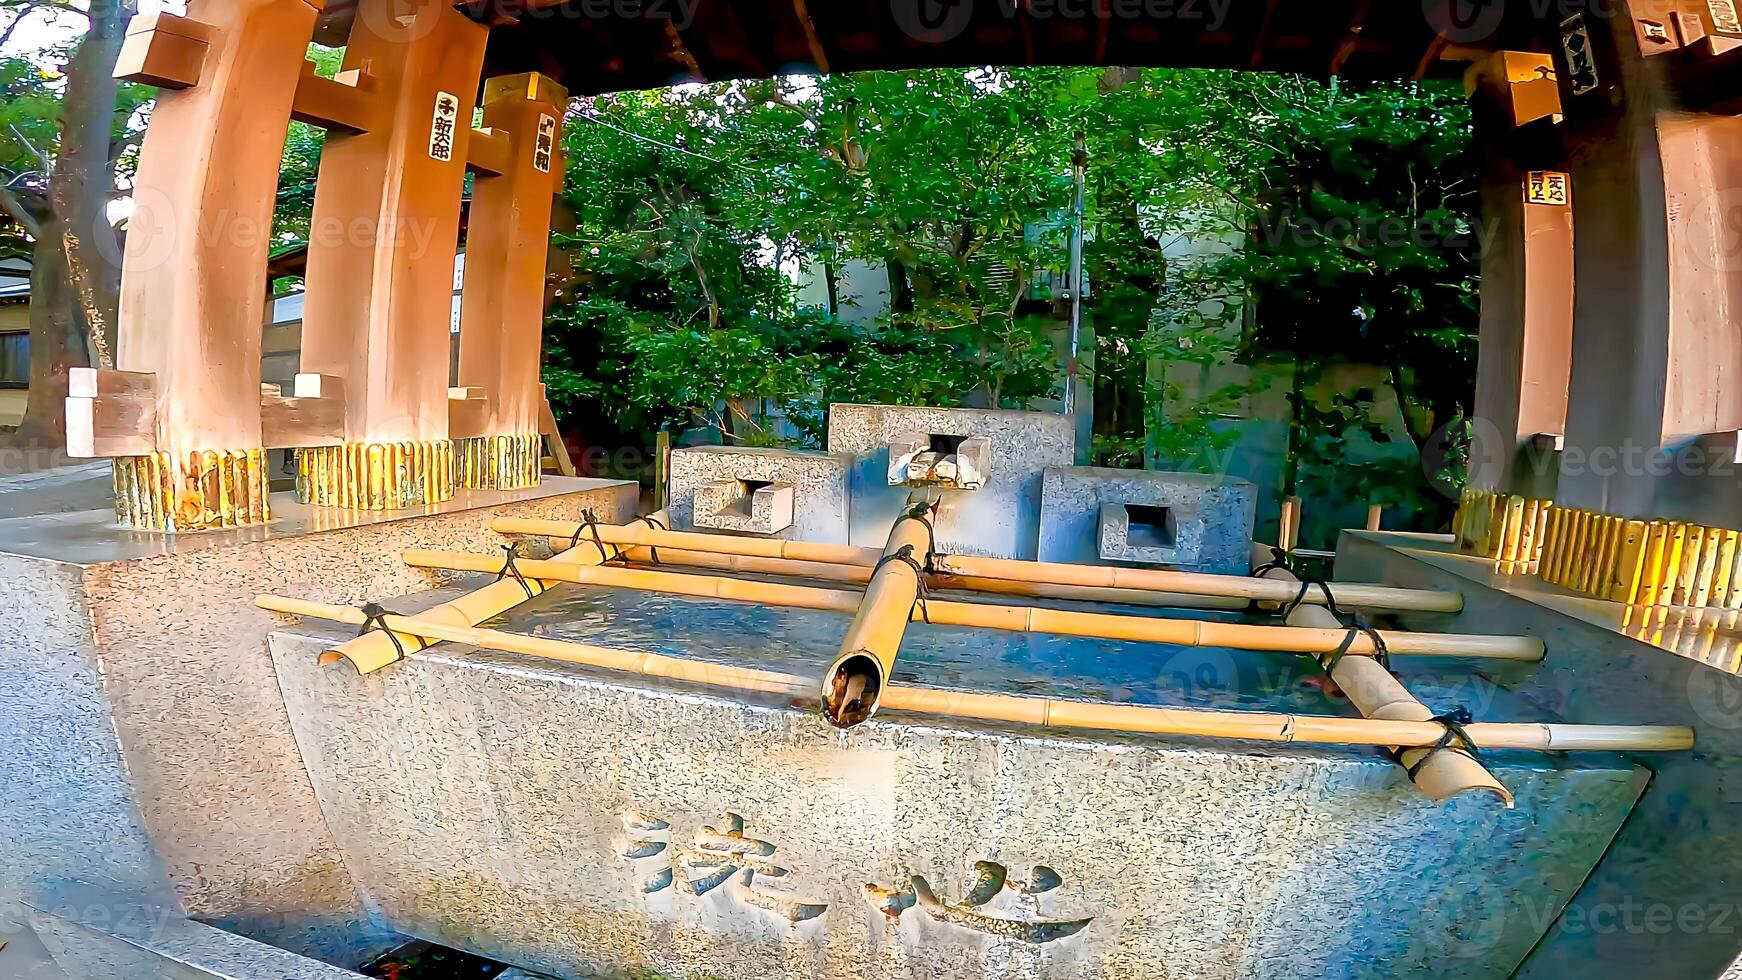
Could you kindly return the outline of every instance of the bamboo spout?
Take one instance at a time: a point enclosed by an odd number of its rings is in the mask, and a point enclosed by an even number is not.
[[[1343,657],[1330,670],[1331,677],[1365,718],[1430,723],[1436,714],[1412,696],[1394,676],[1371,657]],[[1468,791],[1490,793],[1508,808],[1513,807],[1513,795],[1478,761],[1461,747],[1435,752],[1424,749],[1400,750],[1411,743],[1398,743],[1399,763],[1407,769],[1420,765],[1413,778],[1416,786],[1436,804]],[[1287,625],[1341,630],[1341,625],[1326,607],[1301,605],[1286,619]],[[1285,568],[1270,569],[1264,577],[1290,583],[1297,589],[1299,580]],[[1262,562],[1268,558],[1267,549],[1254,548],[1255,559]],[[1472,738],[1484,744],[1471,726]]]
[[[883,706],[893,710],[1042,727],[1217,738],[1276,743],[1422,747],[1436,745],[1446,730],[1433,722],[1167,708],[891,686],[883,690]],[[795,675],[594,646],[494,630],[452,626],[424,618],[387,616],[382,625],[400,635],[457,643],[634,674],[802,698],[816,695],[814,683]],[[1546,751],[1603,751],[1656,752],[1685,751],[1694,747],[1695,732],[1686,727],[1478,723],[1467,727],[1471,738],[1486,748]],[[352,607],[266,595],[257,597],[256,606],[279,613],[361,625],[366,616]]]
[[[930,624],[1200,647],[1214,646],[1267,652],[1331,654],[1341,648],[1350,635],[1347,628],[1255,625],[1161,618],[931,599],[921,611],[910,602],[905,608],[910,618],[926,618]],[[713,576],[521,559],[516,565],[524,574],[539,579],[825,611],[854,612],[863,601],[859,592]],[[1543,643],[1534,637],[1385,632],[1380,633],[1392,655],[1458,656],[1533,662],[1543,659]],[[441,551],[407,551],[402,558],[411,566],[496,574],[504,569],[503,557]],[[1346,653],[1370,656],[1378,652],[1371,637],[1362,634],[1349,643]]]
[[[1284,582],[1236,576],[939,555],[934,563],[939,576],[1081,588],[1116,589],[1274,602],[1293,600],[1297,591]],[[613,545],[652,547],[704,553],[870,567],[881,561],[882,551],[872,548],[667,531],[631,526],[622,528],[600,528],[603,540]],[[1338,604],[1347,608],[1389,609],[1432,612],[1459,612],[1464,606],[1459,593],[1339,582],[1331,587]],[[491,525],[496,532],[569,539],[582,526],[568,522],[515,518],[496,518]],[[1324,597],[1316,591],[1304,601],[1323,605]]]
[[[896,522],[878,567],[866,589],[835,661],[824,674],[822,697],[823,716],[835,727],[846,728],[868,721],[877,710],[924,583],[922,576],[932,557],[931,509],[921,504]]]

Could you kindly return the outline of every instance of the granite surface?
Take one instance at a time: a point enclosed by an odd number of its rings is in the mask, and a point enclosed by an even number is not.
[[[695,518],[695,497],[698,487],[721,480],[790,484],[793,489],[793,519],[791,525],[768,537],[832,544],[848,543],[848,460],[822,453],[758,448],[722,447],[694,447],[672,451],[668,509],[677,530],[739,530],[735,528],[699,524]]]
[[[1069,466],[1075,458],[1075,428],[1071,418],[1051,413],[838,404],[830,406],[828,451],[850,457],[851,544],[882,549],[894,524],[914,496],[942,501],[935,523],[939,550],[947,553],[1032,560],[1037,556],[1043,471],[1050,466]],[[942,490],[889,485],[890,445],[915,433],[988,438],[992,444],[986,486],[974,491]]]
[[[86,895],[80,901],[64,903],[47,910],[20,903],[0,902],[0,940],[7,942],[0,960],[0,980],[280,980],[348,980],[360,975],[178,916],[163,908],[124,903]]]
[[[376,939],[338,849],[328,834],[297,748],[264,641],[275,620],[252,604],[255,594],[270,592],[323,601],[358,603],[427,588],[440,578],[404,565],[398,555],[409,548],[489,550],[501,542],[487,526],[494,515],[574,519],[589,507],[608,520],[631,516],[639,494],[633,484],[549,479],[541,489],[472,492],[427,514],[322,512],[287,504],[271,527],[168,536],[119,531],[97,514],[47,515],[0,522],[0,568],[8,587],[0,599],[0,625],[13,639],[0,656],[0,725],[13,734],[0,747],[0,894],[53,903],[69,888],[96,885],[130,899],[168,904],[183,912],[313,956],[344,957]]]
[[[1521,980],[1629,980],[1636,977],[1714,978],[1733,963],[1742,944],[1742,805],[1742,681],[1728,663],[1718,666],[1625,635],[1620,605],[1569,594],[1532,576],[1500,575],[1492,562],[1457,554],[1450,537],[1389,532],[1344,531],[1335,561],[1339,578],[1463,592],[1467,605],[1459,615],[1400,614],[1402,629],[1534,634],[1547,642],[1548,658],[1540,665],[1492,674],[1517,700],[1573,723],[1691,725],[1697,733],[1696,752],[1641,756],[1653,771],[1650,789],[1569,908],[1516,973]]]
[[[1370,751],[1065,734],[890,715],[844,734],[828,728],[810,707],[444,644],[370,677],[314,666],[338,633],[308,622],[273,635],[272,651],[298,740],[329,825],[369,902],[394,929],[558,976],[617,975],[633,966],[730,978],[804,978],[1506,976],[1597,862],[1646,784],[1644,772],[1609,756],[1588,761],[1502,754],[1493,764],[1520,804],[1509,812],[1476,797],[1433,808],[1391,762]],[[745,606],[565,588],[508,616],[504,628],[564,638],[611,636],[613,645],[788,669],[819,669],[846,620],[802,613],[772,622]],[[1100,683],[1102,696],[1148,704],[1181,695],[1143,676],[1202,675],[1170,648],[1070,648],[1015,635],[962,652],[961,634],[916,626],[899,667],[918,683],[975,688],[988,674],[1007,673],[1006,689],[1060,695]],[[1269,694],[1280,707],[1316,696],[1236,671],[1234,700]],[[929,910],[864,886],[895,887],[920,874],[947,907]],[[995,864],[1014,885],[988,891],[973,886]],[[1190,651],[1195,663],[1216,665],[1223,651]]]
[[[1086,564],[1146,564],[1185,571],[1243,575],[1249,571],[1257,498],[1255,485],[1236,478],[1195,474],[1080,467],[1059,467],[1046,470],[1041,508],[1040,561]],[[1140,540],[1130,534],[1129,505],[1166,509],[1173,540],[1166,543]]]

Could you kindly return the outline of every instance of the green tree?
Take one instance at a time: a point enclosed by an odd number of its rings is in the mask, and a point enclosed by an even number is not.
[[[134,0],[92,0],[83,7],[29,0],[0,0],[0,37],[10,38],[26,17],[48,15],[82,19],[84,32],[69,50],[32,58],[0,58],[0,207],[12,224],[8,247],[21,250],[27,241],[32,262],[31,393],[22,437],[32,443],[59,444],[64,436],[64,377],[70,366],[112,366],[120,283],[120,245],[108,216],[108,206],[117,193],[117,178],[126,174],[139,132],[137,112],[150,97],[147,89],[118,83],[112,76],[127,22],[134,12]]]

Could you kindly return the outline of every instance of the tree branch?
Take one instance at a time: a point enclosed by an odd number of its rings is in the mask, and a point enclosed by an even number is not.
[[[33,239],[41,240],[44,230],[40,222],[28,210],[9,187],[0,184],[0,205]]]

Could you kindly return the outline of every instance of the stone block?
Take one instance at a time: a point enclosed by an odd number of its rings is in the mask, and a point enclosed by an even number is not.
[[[471,491],[421,512],[389,513],[311,508],[279,494],[269,526],[169,535],[132,532],[115,527],[113,510],[0,518],[0,627],[10,639],[0,661],[0,728],[13,734],[0,747],[0,894],[53,909],[84,902],[70,890],[90,887],[126,900],[157,905],[303,954],[325,957],[351,953],[375,936],[360,897],[325,826],[295,742],[264,642],[276,619],[252,602],[262,592],[354,605],[428,588],[442,576],[405,565],[399,555],[410,548],[492,551],[502,539],[488,529],[495,515],[574,520],[589,507],[611,522],[633,516],[639,488],[619,481],[547,479],[541,487],[514,491]]]
[[[1236,478],[1198,474],[1073,467],[1048,468],[1044,478],[1039,558],[1043,561],[1083,564],[1112,563],[1154,565],[1177,570],[1244,575],[1249,569],[1256,509],[1256,487]]]
[[[987,437],[957,437],[914,432],[897,436],[889,445],[889,486],[928,487],[950,490],[976,491],[983,488],[989,474],[991,443]]]
[[[693,520],[696,527],[772,536],[789,528],[794,524],[795,490],[793,484],[738,480],[719,480],[698,485],[695,490]]]
[[[442,645],[365,679],[315,665],[337,633],[308,622],[270,641],[298,742],[347,865],[393,929],[557,976],[621,976],[637,970],[734,980],[939,978],[945,980],[1423,976],[1477,980],[1510,975],[1601,857],[1650,777],[1619,756],[1573,762],[1497,752],[1490,763],[1518,800],[1511,811],[1475,795],[1435,807],[1384,754],[1364,749],[1222,743],[960,723],[889,714],[846,733],[784,699],[660,682],[573,665]],[[820,671],[843,617],[565,586],[511,614],[503,628],[668,652],[703,649],[712,661]],[[1197,676],[1218,662],[1240,673],[1239,695],[1292,711],[1308,686],[1264,687],[1279,667],[1274,656],[1187,650],[1157,664],[1129,646],[914,625],[909,671],[918,681],[981,689],[980,678],[1019,675],[1024,693],[1061,694],[1059,675],[1075,668],[1146,704],[1179,694],[1171,669]],[[944,901],[960,905],[980,861],[996,865],[1009,884],[956,922],[867,893],[866,883],[895,888],[921,874]],[[744,860],[702,868],[723,834],[744,843]],[[1523,705],[1500,703],[1499,717],[1524,718]],[[1044,931],[1036,919],[1071,924]]]
[[[834,544],[846,544],[848,531],[848,460],[828,454],[774,449],[708,446],[679,449],[672,453],[668,509],[675,529],[724,531]]]
[[[1075,430],[1071,418],[1051,413],[839,404],[830,407],[829,452],[850,457],[851,544],[882,549],[894,524],[913,497],[941,497],[936,525],[938,550],[948,553],[1032,560],[1036,557],[1043,470],[1053,466],[1068,466],[1075,457]],[[891,456],[892,447],[930,450],[934,441],[984,476],[978,490],[952,489],[935,481],[926,486],[893,485],[901,456]]]

